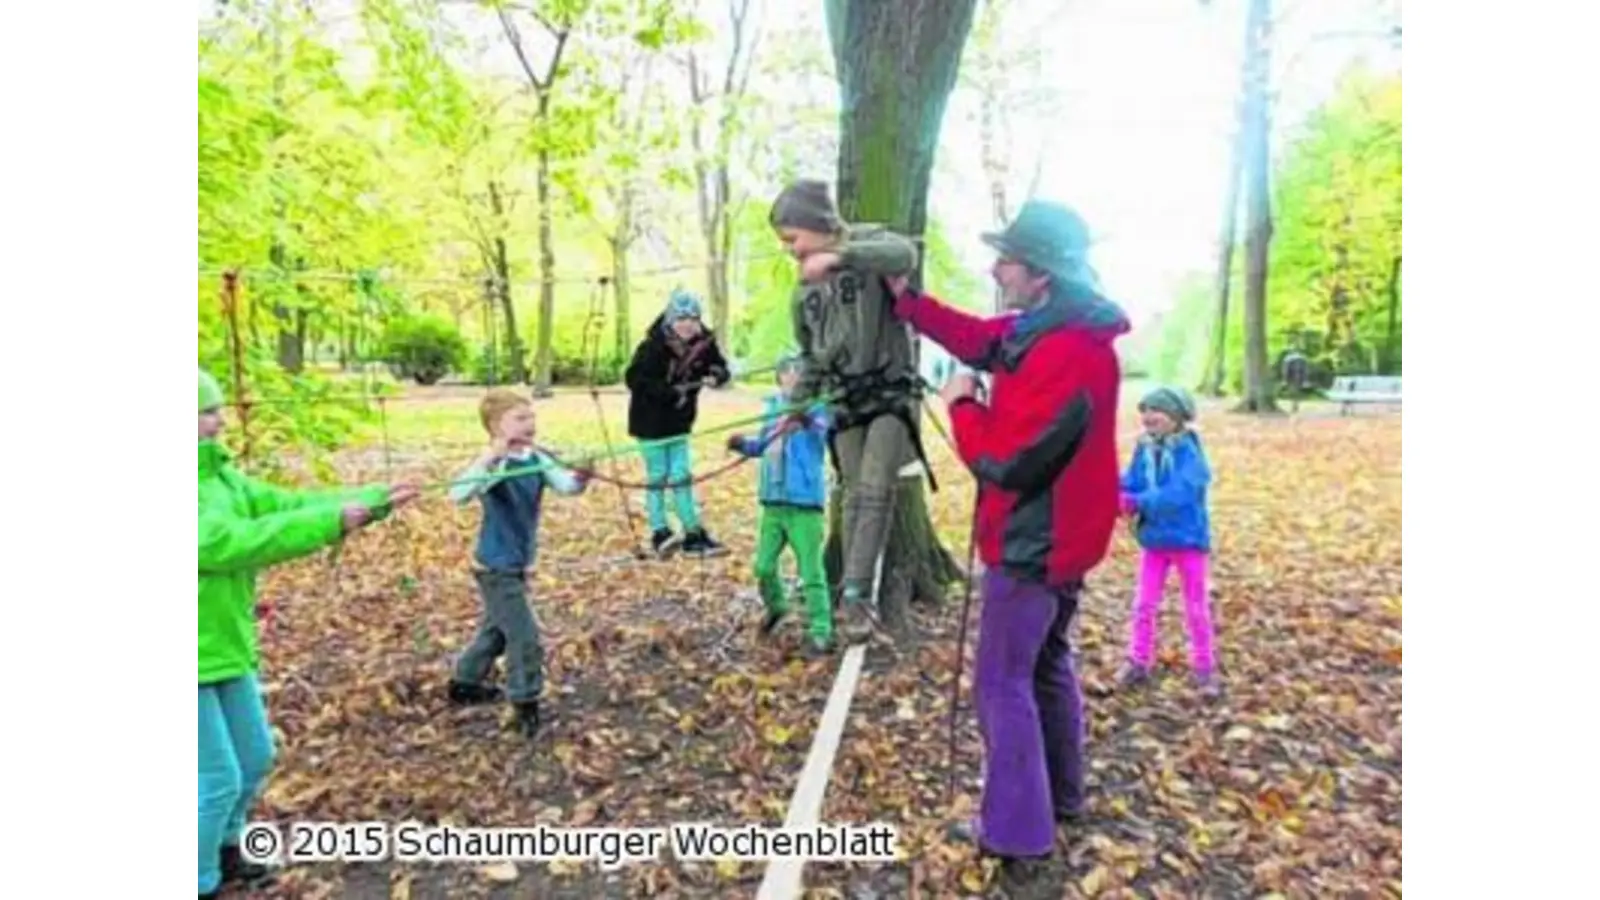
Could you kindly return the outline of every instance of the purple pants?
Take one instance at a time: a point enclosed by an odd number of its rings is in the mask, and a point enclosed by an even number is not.
[[[1057,815],[1081,812],[1085,803],[1083,747],[1085,731],[1083,705],[1068,639],[1069,626],[1076,611],[1081,585],[1054,587],[1015,579],[992,569],[983,576],[983,602],[976,660],[975,690],[978,718],[985,746],[984,779],[978,834],[981,842],[989,851],[1006,856],[1038,856],[1052,852]]]

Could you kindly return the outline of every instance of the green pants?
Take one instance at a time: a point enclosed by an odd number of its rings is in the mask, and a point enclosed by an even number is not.
[[[788,612],[788,603],[779,574],[779,560],[786,545],[794,551],[809,623],[808,631],[813,641],[826,642],[833,638],[832,612],[824,564],[825,515],[822,510],[773,505],[762,507],[759,522],[759,532],[754,571],[762,597],[769,611],[780,613]]]

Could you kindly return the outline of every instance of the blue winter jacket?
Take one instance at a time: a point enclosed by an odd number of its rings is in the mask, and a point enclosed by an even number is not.
[[[762,457],[758,500],[764,505],[781,505],[822,510],[826,504],[825,463],[829,422],[825,407],[820,403],[808,409],[806,426],[782,436],[775,434],[785,418],[788,401],[779,393],[767,398],[764,409],[765,420],[759,437],[741,439],[736,450],[748,457]]]
[[[1212,474],[1197,434],[1185,430],[1162,444],[1143,437],[1139,441],[1127,471],[1122,478],[1122,490],[1133,497],[1137,507],[1137,540],[1142,547],[1153,550],[1210,550],[1211,540],[1207,493]]]

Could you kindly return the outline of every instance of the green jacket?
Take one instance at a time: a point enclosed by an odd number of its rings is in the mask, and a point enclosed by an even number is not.
[[[257,670],[258,650],[255,620],[255,583],[257,570],[314,552],[337,541],[342,534],[342,506],[353,501],[362,502],[381,513],[387,501],[387,490],[381,486],[325,492],[286,490],[246,477],[231,465],[227,452],[213,440],[199,443],[199,526],[198,681],[202,684],[231,679]]]
[[[848,376],[882,368],[888,377],[915,373],[912,333],[892,315],[892,299],[883,288],[883,278],[913,272],[917,262],[917,249],[909,239],[877,225],[850,225],[840,252],[843,264],[826,282],[797,285],[791,307],[796,342],[804,367],[793,401],[800,404],[831,388],[834,369]]]

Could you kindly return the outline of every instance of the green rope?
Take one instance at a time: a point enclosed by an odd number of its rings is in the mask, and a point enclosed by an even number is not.
[[[618,457],[631,453],[640,453],[648,449],[685,444],[697,438],[767,422],[773,413],[764,413],[739,419],[695,433],[659,439],[642,440],[630,445],[596,454],[571,454],[585,457],[591,462]],[[462,476],[443,481],[422,483],[419,488],[426,490],[445,488],[465,484],[493,482],[563,467],[556,463],[540,461],[481,475]],[[806,410],[819,403],[828,403],[835,399],[833,395],[823,395],[803,403],[785,405],[774,412],[781,415]]]

